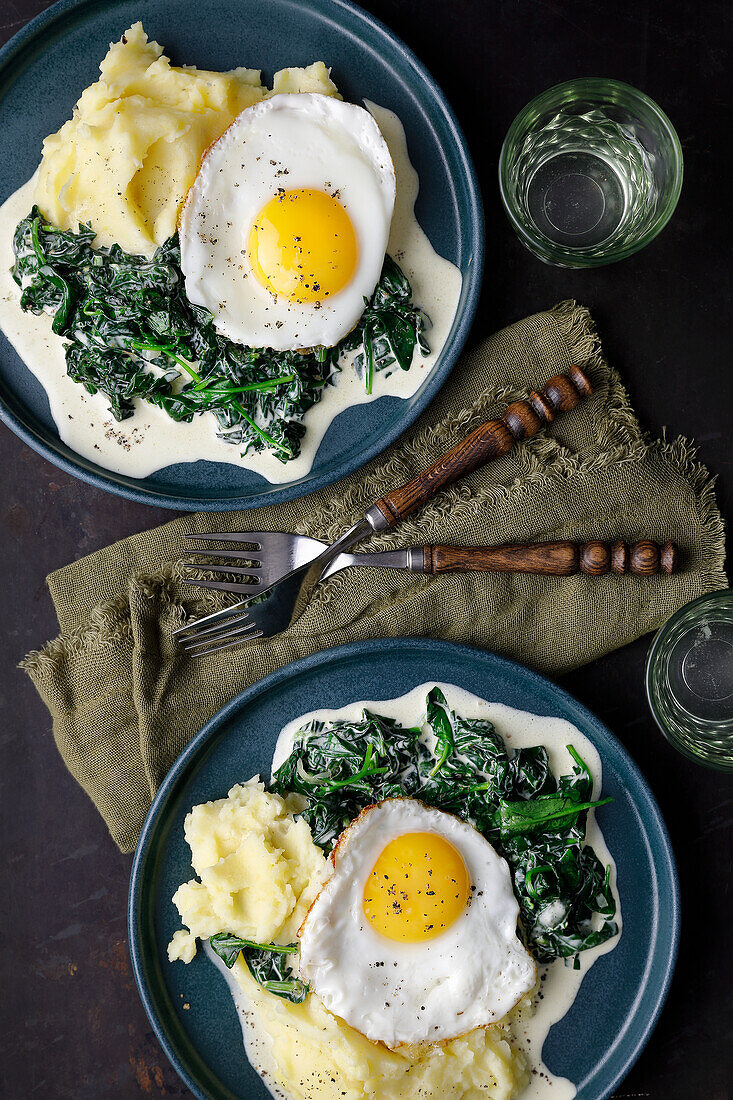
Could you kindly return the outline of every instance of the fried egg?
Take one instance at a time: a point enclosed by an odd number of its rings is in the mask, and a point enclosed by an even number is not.
[[[363,108],[319,93],[280,94],[244,110],[206,154],[183,207],[180,222],[181,263],[188,300],[213,312],[215,329],[239,344],[285,350],[334,345],[354,327],[378,281],[386,249],[395,200],[395,172],[386,143],[373,117]]]
[[[364,810],[343,832],[332,854],[333,872],[315,900],[300,930],[300,972],[327,1009],[369,1038],[389,1046],[444,1041],[503,1018],[536,983],[536,966],[516,935],[519,907],[513,893],[508,864],[471,825],[413,799],[390,799]]]

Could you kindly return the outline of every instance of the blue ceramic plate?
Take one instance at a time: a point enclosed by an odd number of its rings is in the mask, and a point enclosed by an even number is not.
[[[454,327],[436,364],[418,392],[408,400],[385,396],[369,406],[368,416],[359,408],[344,411],[332,424],[321,445],[309,476],[277,487],[256,474],[225,463],[174,464],[142,480],[114,474],[78,456],[59,440],[42,387],[0,334],[0,416],[12,430],[51,462],[85,481],[124,497],[169,508],[218,510],[253,507],[300,496],[338,480],[376,456],[411,424],[444,383],[466,338],[477,303],[483,260],[483,222],[478,188],[464,138],[440,89],[404,44],[374,18],[345,0],[114,0],[62,0],[30,23],[0,53],[0,202],[30,178],[39,161],[42,141],[68,118],[81,91],[98,78],[98,66],[108,47],[133,22],[141,18],[150,37],[160,41],[173,61],[221,71],[243,64],[263,69],[266,76],[283,67],[326,59],[345,98],[356,103],[367,97],[396,112],[404,124],[411,158],[422,181],[416,216],[438,252],[459,266],[464,280]]]
[[[666,829],[651,793],[639,771],[618,741],[591,713],[551,682],[515,663],[476,649],[419,638],[353,643],[303,659],[259,681],[220,711],[193,740],[170,772],[147,817],[134,860],[129,901],[129,933],[134,972],[148,1016],[166,1054],[197,1098],[264,1100],[269,1095],[245,1057],[238,1018],[225,982],[201,951],[190,965],[167,962],[166,945],[181,922],[170,899],[177,887],[191,876],[190,852],[183,838],[183,818],[194,804],[225,796],[233,784],[259,773],[268,776],[277,733],[289,720],[318,707],[336,708],[359,699],[390,699],[430,679],[454,683],[484,698],[543,715],[561,717],[575,724],[596,746],[603,762],[603,794],[615,800],[598,810],[598,819],[617,866],[624,930],[616,948],[592,967],[569,1014],[551,1029],[543,1054],[551,1070],[576,1082],[581,1100],[603,1100],[610,1095],[642,1050],[663,1004],[674,967],[679,929],[679,903],[676,873]]]

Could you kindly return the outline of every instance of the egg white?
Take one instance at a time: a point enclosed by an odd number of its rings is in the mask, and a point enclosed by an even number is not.
[[[390,799],[364,810],[342,835],[332,856],[334,870],[309,912],[300,930],[300,972],[327,1008],[370,1039],[390,1046],[447,1040],[503,1018],[536,983],[537,973],[534,961],[516,936],[519,905],[514,897],[508,864],[471,825],[413,799]],[[398,943],[379,934],[369,924],[363,912],[363,890],[379,854],[394,837],[417,831],[437,832],[456,847],[464,859],[472,887],[470,901],[461,916],[435,939],[417,943]]]
[[[216,329],[233,341],[248,346],[290,350],[321,345],[331,348],[355,326],[378,280],[387,246],[396,192],[395,174],[388,147],[373,117],[363,108],[318,93],[280,94],[244,110],[207,153],[187,197],[180,219],[181,262],[188,299],[212,312]],[[358,250],[357,268],[347,287],[319,302],[295,302],[270,292],[253,273],[248,256],[249,229],[266,203],[282,189],[317,189],[338,197],[354,228]]]

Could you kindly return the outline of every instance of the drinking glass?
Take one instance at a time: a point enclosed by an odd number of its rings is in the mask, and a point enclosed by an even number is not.
[[[679,139],[668,117],[649,97],[626,84],[600,77],[571,80],[545,91],[522,110],[510,128],[501,151],[499,167],[500,190],[505,209],[520,239],[539,259],[558,266],[584,268],[615,262],[640,250],[660,232],[673,213],[682,187],[683,161]]]
[[[682,753],[696,761],[717,769],[733,771],[733,590],[727,589],[695,599],[674,614],[655,636],[648,655],[646,671],[647,696],[652,713],[663,734]]]

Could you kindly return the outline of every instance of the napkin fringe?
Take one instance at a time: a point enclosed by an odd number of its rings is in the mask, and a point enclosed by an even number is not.
[[[603,354],[600,338],[589,310],[571,298],[559,303],[549,311],[557,320],[561,332],[567,340],[573,362],[589,372],[596,389],[606,386],[607,392],[602,414],[596,417],[604,450],[615,451],[617,455],[641,437],[641,430],[626,389],[617,371],[608,364]]]
[[[658,450],[661,455],[676,468],[689,485],[697,500],[701,531],[700,542],[705,555],[710,555],[712,561],[709,567],[700,571],[700,576],[709,591],[729,586],[725,570],[726,550],[726,533],[725,522],[715,499],[716,478],[698,457],[698,446],[681,435],[670,441],[663,429],[662,438],[651,445],[650,450]]]
[[[121,594],[92,608],[87,621],[75,631],[60,634],[46,643],[42,648],[29,652],[18,666],[38,681],[54,673],[59,664],[71,657],[81,656],[94,650],[113,647],[125,642],[132,637],[129,601],[127,594]]]
[[[135,572],[131,577],[128,591],[101,603],[92,609],[86,622],[74,631],[62,632],[39,649],[29,652],[18,666],[37,680],[41,680],[56,672],[59,664],[71,657],[77,657],[105,648],[112,648],[130,641],[133,635],[131,619],[130,592],[134,587],[145,597],[157,600],[160,605],[173,610],[182,625],[189,611],[203,614],[216,609],[219,602],[204,595],[198,598],[184,599],[175,592],[174,585],[181,573],[178,562],[164,564],[159,570],[153,572],[142,570]]]

